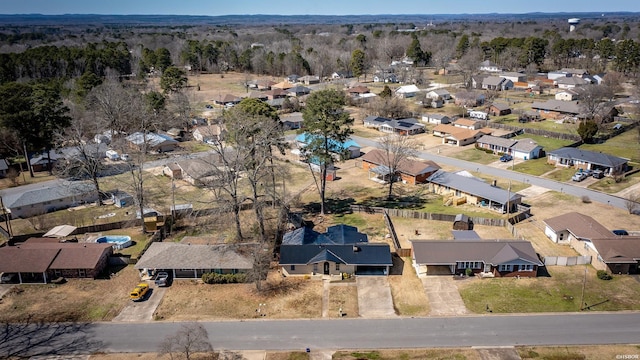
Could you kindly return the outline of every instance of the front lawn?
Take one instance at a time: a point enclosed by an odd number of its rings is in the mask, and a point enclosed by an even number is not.
[[[544,158],[534,159],[525,161],[515,165],[513,170],[520,172],[532,175],[539,176],[544,174],[555,169],[553,165],[547,163],[546,157]]]
[[[523,139],[524,138],[528,138],[534,140],[538,145],[542,146],[545,152],[549,152],[560,148],[565,147],[573,143],[573,141],[560,139],[538,135],[524,133],[526,134],[519,135],[513,138],[515,140]]]
[[[610,177],[603,178],[596,182],[588,186],[588,188],[612,194],[616,193],[640,182],[640,173],[636,173],[622,179],[620,182],[616,182],[614,178]]]
[[[552,180],[563,182],[571,181],[572,176],[576,173],[577,170],[572,168],[556,168],[558,169],[548,174],[546,177]]]
[[[640,143],[638,140],[638,133],[637,129],[630,129],[624,133],[609,139],[604,144],[584,144],[579,147],[581,149],[604,153],[624,158],[627,158],[635,162],[640,162]]]
[[[552,277],[524,278],[508,278],[476,279],[459,285],[461,295],[467,308],[476,313],[486,313],[487,305],[493,313],[554,312],[561,312],[580,311],[580,304],[583,285],[585,267],[581,266],[565,267],[556,266],[547,268]],[[616,275],[612,280],[606,281],[597,278],[595,269],[589,266],[587,272],[584,295],[584,302],[593,308],[591,310],[600,311],[640,310],[640,288],[632,277],[625,275]]]
[[[467,161],[486,165],[492,163],[500,159],[498,155],[488,153],[482,150],[477,149],[472,147],[472,148],[461,151],[451,155],[452,157]]]

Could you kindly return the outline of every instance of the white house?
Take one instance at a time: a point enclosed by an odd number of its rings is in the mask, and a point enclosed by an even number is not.
[[[524,74],[516,72],[504,72],[499,75],[499,76],[506,79],[510,80],[514,83],[519,82],[526,82],[527,78],[526,74]]]
[[[416,85],[404,85],[406,86],[402,86],[395,90],[396,97],[397,96],[403,98],[408,98],[415,97],[420,90]]]
[[[441,114],[425,114],[424,116],[423,114],[421,121],[425,123],[436,124],[436,125],[441,124],[448,124],[452,121],[451,120],[447,115]]]
[[[565,101],[573,101],[578,99],[578,93],[575,91],[570,89],[566,89],[555,94],[555,98],[556,100]]]
[[[427,91],[426,98],[434,100],[439,98],[445,101],[450,100],[451,100],[451,95],[447,90],[443,89],[436,89],[428,92]]]
[[[490,72],[499,72],[503,70],[497,65],[489,60],[484,60],[480,65],[478,69],[481,71]]]
[[[219,141],[223,139],[226,131],[222,125],[213,124],[215,125],[198,126],[193,132],[193,136],[195,140],[202,142],[215,142]]]
[[[566,77],[558,78],[555,82],[559,89],[571,89],[589,84],[591,83],[589,81],[576,76],[571,76],[573,77]]]

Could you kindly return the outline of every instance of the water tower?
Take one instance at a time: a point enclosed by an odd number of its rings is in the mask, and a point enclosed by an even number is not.
[[[573,32],[578,24],[580,23],[580,19],[578,18],[571,18],[567,20],[570,25],[570,32]]]

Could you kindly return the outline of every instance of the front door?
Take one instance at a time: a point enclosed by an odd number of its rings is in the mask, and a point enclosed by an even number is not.
[[[324,273],[325,275],[329,275],[330,273],[330,264],[328,262],[324,262]]]

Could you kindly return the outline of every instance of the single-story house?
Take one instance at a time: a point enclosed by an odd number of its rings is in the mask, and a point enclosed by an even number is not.
[[[264,93],[270,101],[271,100],[278,99],[287,97],[288,92],[283,89],[278,88],[274,88],[274,89],[267,91]]]
[[[640,237],[634,236],[618,236],[614,238],[592,239],[590,246],[585,246],[586,249],[596,252],[592,258],[592,264],[596,269],[607,270],[614,274],[640,274]]]
[[[257,244],[228,244],[210,245],[188,244],[169,242],[153,242],[135,265],[135,269],[147,274],[151,272],[166,271],[175,279],[200,279],[204,273],[234,274],[239,273],[245,273],[253,269],[254,260],[252,254],[256,248]]]
[[[358,143],[351,139],[349,139],[343,143],[339,143],[331,139],[329,141],[329,145],[331,153],[339,154],[347,159],[358,158],[361,154],[361,147]],[[309,144],[310,142],[315,140],[315,137],[307,133],[303,133],[296,136],[295,140],[299,148],[303,148]]]
[[[435,272],[434,267],[448,267],[452,274],[465,275],[468,268],[475,274],[488,277],[536,277],[538,267],[543,266],[530,242],[526,241],[496,240],[442,241],[420,241],[412,240],[412,261],[418,275],[429,275],[431,269]]]
[[[422,116],[422,122],[434,124],[438,125],[439,124],[448,124],[451,122],[451,118],[449,116],[442,114],[426,114]]]
[[[271,88],[272,88],[272,91],[276,89],[287,90],[295,86],[295,84],[291,82],[285,81],[283,81],[276,84],[273,84]]]
[[[542,152],[542,146],[538,145],[536,142],[529,138],[517,139],[510,138],[510,139],[488,135],[486,135],[477,140],[478,147],[480,148],[493,150],[494,154],[509,154],[516,158],[526,160],[539,158]]]
[[[501,72],[502,68],[496,64],[489,60],[484,60],[486,61],[481,62],[479,67],[478,68],[479,71],[492,72]]]
[[[295,86],[286,90],[288,96],[295,97],[306,95],[310,93],[311,89],[304,86]]]
[[[439,99],[441,99],[445,101],[451,100],[451,96],[450,92],[444,89],[436,89],[430,91],[426,93],[426,98],[434,100]]]
[[[488,76],[483,80],[482,84],[482,88],[488,90],[495,90],[500,91],[513,89],[513,81],[510,80],[503,77],[495,76]]]
[[[401,98],[408,98],[415,97],[420,90],[416,85],[404,85],[406,86],[401,86],[397,89],[395,91],[396,96],[397,96]]]
[[[276,84],[276,82],[266,79],[260,79],[256,81],[255,82],[256,86],[254,87],[261,91],[271,90],[272,85]]]
[[[294,83],[298,82],[298,80],[300,77],[300,76],[296,74],[293,74],[286,76],[284,79],[285,82]]]
[[[35,154],[30,160],[30,164],[34,172],[48,171],[54,168],[58,160],[64,159],[65,157],[62,153],[56,150],[50,150],[47,157],[47,153]]]
[[[218,154],[207,154],[209,155],[190,159],[188,159],[166,164],[163,169],[163,174],[177,180],[184,180],[193,185],[200,186],[214,183],[222,174],[227,168],[222,164]]]
[[[57,182],[45,187],[33,189],[3,197],[3,200],[6,211],[10,214],[11,218],[25,218],[67,208],[81,204],[94,202],[98,200],[94,185],[87,182]]]
[[[486,112],[478,110],[468,110],[468,114],[470,118],[482,120],[488,120],[489,118],[489,114]]]
[[[514,83],[519,82],[526,82],[527,80],[527,75],[522,73],[516,72],[503,72],[498,75],[501,77],[511,81]]]
[[[392,72],[380,72],[375,74],[374,73],[373,80],[374,82],[393,83],[397,83],[398,81],[396,74]]]
[[[494,116],[501,116],[511,114],[511,109],[509,105],[504,103],[498,102],[494,102],[489,108],[488,113]]]
[[[364,126],[374,128],[386,133],[394,133],[402,135],[412,135],[425,132],[425,126],[419,123],[417,119],[409,118],[396,120],[374,116],[369,116],[364,119]]]
[[[611,237],[613,233],[591,217],[577,212],[571,212],[544,220],[545,226],[545,235],[553,242],[561,244],[568,244],[575,240],[588,240]]]
[[[351,71],[347,71],[343,70],[344,71],[337,71],[332,73],[331,76],[332,79],[342,79],[351,78],[353,77],[353,73]]]
[[[565,147],[549,152],[547,156],[547,163],[551,164],[557,167],[571,167],[576,169],[593,170],[602,170],[605,175],[614,175],[622,173],[626,170],[629,159],[619,157],[599,152],[584,150],[577,148]]]
[[[248,98],[257,99],[262,101],[266,101],[269,99],[266,93],[261,91],[251,91],[248,96]]]
[[[565,101],[571,101],[578,100],[579,94],[575,91],[571,89],[565,89],[567,90],[560,91],[555,94],[555,98],[556,100]]]
[[[223,125],[214,124],[212,125],[200,126],[196,127],[193,131],[193,138],[198,141],[207,143],[212,142],[217,142],[223,140],[226,133],[226,131]]]
[[[520,194],[494,186],[474,177],[467,177],[455,173],[451,173],[441,170],[440,169],[427,179],[429,191],[442,195],[446,198],[454,196],[457,204],[462,198],[466,203],[488,208],[492,210],[504,213],[508,208],[510,212],[514,211],[521,202],[522,198]],[[452,204],[454,199],[450,199]]]
[[[311,75],[307,75],[300,77],[297,81],[306,85],[319,84],[320,82],[320,77],[318,76]]]
[[[485,78],[489,76],[491,76],[487,74],[479,74],[471,76],[471,84],[470,84],[472,89],[482,89],[482,84]]]
[[[282,108],[285,101],[290,101],[286,98],[274,98],[276,99],[271,99],[266,101],[267,104],[277,109],[281,109]]]
[[[51,241],[28,241],[15,246],[0,247],[0,272],[7,274],[16,274],[14,281],[20,284],[29,283],[47,283],[54,279],[61,277],[72,278],[96,278],[107,266],[109,257],[113,252],[112,244],[106,243],[79,243]]]
[[[563,101],[551,99],[544,102],[533,102],[531,106],[532,109],[541,111],[546,114],[553,116],[562,116],[567,115],[574,116],[580,114],[581,112],[579,105],[577,101]]]
[[[216,96],[215,96],[213,100],[215,104],[222,105],[224,105],[228,103],[237,104],[243,99],[239,97],[231,94],[221,94]]]
[[[363,169],[368,170],[371,178],[371,173],[376,174],[376,178],[381,178],[386,182],[386,177],[390,175],[389,162],[396,166],[396,176],[400,177],[402,181],[413,185],[425,182],[428,177],[441,167],[432,161],[426,160],[405,159],[397,164],[393,164],[393,156],[389,155],[384,151],[379,149],[375,149],[363,155],[361,159]]]
[[[126,139],[130,142],[131,145],[141,149],[146,140],[147,150],[152,151],[160,153],[165,152],[169,152],[174,150],[178,147],[179,143],[175,140],[167,135],[163,135],[150,132],[145,135],[141,132],[136,132],[126,137]]]
[[[362,85],[358,85],[358,86],[353,87],[346,90],[347,94],[352,97],[357,98],[357,97],[361,97],[365,94],[366,94],[370,93],[370,89],[367,87]]]
[[[281,247],[279,264],[282,268],[282,272],[285,276],[300,275],[314,275],[319,274],[331,276],[339,276],[344,273],[356,275],[389,275],[389,268],[393,265],[389,245],[385,243],[373,244],[368,242],[368,235],[358,232],[358,228],[341,224],[329,227],[326,233],[320,233],[306,227],[299,228],[284,235]]]
[[[280,117],[280,121],[282,125],[285,130],[290,130],[299,129],[303,127],[303,124],[304,120],[302,116],[302,113],[298,112],[294,112],[294,113],[287,114]]]
[[[114,203],[115,206],[120,208],[132,205],[134,204],[134,200],[133,196],[128,193],[124,191],[119,190],[115,190],[115,191],[110,192],[111,199]]]
[[[434,136],[442,137],[442,143],[457,146],[464,146],[475,143],[480,138],[484,135],[492,133],[487,129],[474,130],[458,127],[448,124],[441,124],[434,127],[433,132]]]
[[[472,119],[459,118],[452,122],[453,126],[466,129],[475,130],[479,129],[483,127],[482,123],[473,119]]]
[[[572,89],[590,84],[590,81],[581,78],[576,76],[571,76],[573,77],[564,77],[558,78],[555,82],[558,88],[561,89]]]

